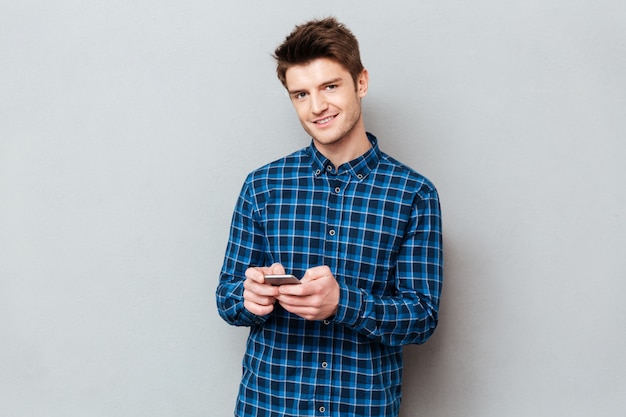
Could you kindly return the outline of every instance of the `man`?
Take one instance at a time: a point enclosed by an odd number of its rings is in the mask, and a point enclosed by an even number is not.
[[[331,17],[298,25],[275,51],[278,77],[287,90],[303,128],[312,138],[311,145],[248,174],[234,211],[229,240],[216,294],[219,313],[230,324],[250,327],[235,416],[398,416],[401,396],[402,345],[426,342],[437,325],[443,261],[440,208],[436,188],[421,175],[380,151],[376,138],[365,130],[360,105],[368,90],[368,73],[361,64],[357,40],[347,28]],[[274,286],[266,282],[265,275],[286,273],[302,277],[299,284]]]

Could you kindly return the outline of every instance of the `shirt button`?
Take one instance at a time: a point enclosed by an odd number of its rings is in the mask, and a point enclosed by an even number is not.
[[[323,322],[325,325],[329,325],[330,323],[330,321],[328,320],[323,320]]]
[[[334,234],[336,233],[334,229],[331,229],[329,232],[330,235],[332,236],[336,235]]]
[[[319,410],[320,413],[325,413],[325,411],[326,411],[324,406],[320,406],[318,410]]]
[[[341,190],[341,188],[339,187],[335,187],[335,190],[334,188],[335,193],[339,194]]]
[[[328,363],[324,361],[324,363],[323,361],[321,365],[323,368],[327,368],[328,367]]]
[[[319,170],[318,168],[315,172],[316,175],[319,175],[321,172],[320,168]]]
[[[363,179],[364,175],[363,177],[363,174],[359,174],[361,173],[357,174],[357,178],[359,179]]]
[[[328,165],[326,168],[326,170],[330,172],[331,171],[333,171],[333,169],[332,165]]]

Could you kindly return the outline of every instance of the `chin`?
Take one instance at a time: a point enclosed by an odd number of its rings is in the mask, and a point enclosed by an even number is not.
[[[319,136],[313,136],[313,139],[318,143],[325,146],[329,146],[337,144],[341,142],[345,136],[344,135],[336,136],[321,136],[317,135]]]

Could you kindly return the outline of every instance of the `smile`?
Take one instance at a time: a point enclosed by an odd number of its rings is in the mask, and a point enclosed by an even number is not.
[[[326,117],[326,118],[314,121],[314,123],[320,125],[324,125],[330,122],[336,116],[328,116],[330,117]]]

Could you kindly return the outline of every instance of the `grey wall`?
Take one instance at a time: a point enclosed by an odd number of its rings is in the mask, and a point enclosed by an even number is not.
[[[372,83],[365,103],[366,127],[379,136],[382,148],[431,178],[439,188],[445,218],[446,272],[439,330],[426,345],[407,347],[403,417],[622,416],[626,414],[626,260],[626,164],[626,6],[622,0],[525,1],[261,2],[151,1],[0,1],[0,416],[232,416],[246,329],[228,327],[217,316],[214,295],[232,209],[246,172],[309,143],[275,75],[270,53],[297,22],[334,13],[358,35]]]

